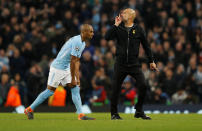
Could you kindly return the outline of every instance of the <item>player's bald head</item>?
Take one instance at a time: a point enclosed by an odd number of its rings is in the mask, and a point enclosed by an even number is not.
[[[129,15],[129,18],[134,19],[135,19],[136,15],[136,14],[135,10],[134,10],[130,8],[126,8],[125,10],[124,8],[124,12]]]
[[[80,32],[82,33],[83,32],[87,32],[93,29],[93,27],[91,25],[87,24],[82,24],[80,28]]]
[[[93,31],[93,27],[91,25],[87,24],[82,24],[80,28],[81,36],[82,34],[83,39],[91,39],[92,38],[94,34]]]

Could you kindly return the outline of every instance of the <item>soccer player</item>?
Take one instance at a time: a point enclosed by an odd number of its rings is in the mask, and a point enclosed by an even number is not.
[[[93,37],[94,34],[92,26],[88,24],[82,24],[80,30],[80,35],[75,36],[69,39],[63,46],[57,56],[52,63],[50,67],[50,69],[48,79],[47,89],[40,93],[36,99],[29,107],[25,109],[24,113],[27,115],[28,119],[33,119],[33,112],[38,105],[45,101],[48,97],[53,95],[55,90],[60,84],[64,86],[67,86],[71,88],[72,99],[77,111],[78,115],[78,120],[93,120],[96,118],[91,118],[82,113],[82,104],[80,96],[80,84],[79,73],[80,59],[83,49],[84,51],[85,46],[85,42],[89,40]]]

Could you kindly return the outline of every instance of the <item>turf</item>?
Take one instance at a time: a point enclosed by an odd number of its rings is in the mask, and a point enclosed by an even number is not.
[[[57,131],[55,130],[62,131],[109,131],[107,130],[114,131],[137,131],[141,130],[148,131],[185,131],[197,131],[202,130],[202,115],[192,114],[155,114],[149,115],[152,117],[152,121],[137,119],[133,118],[133,114],[120,114],[124,120],[114,121],[110,120],[110,116],[109,113],[95,113],[87,115],[91,117],[96,117],[95,121],[77,121],[77,115],[73,113],[35,113],[35,120],[27,120],[24,114],[20,114],[4,113],[0,113],[0,131]]]

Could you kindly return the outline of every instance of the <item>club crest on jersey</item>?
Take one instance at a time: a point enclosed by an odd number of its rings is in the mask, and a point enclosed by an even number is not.
[[[135,34],[135,30],[133,30],[132,33]]]
[[[78,53],[79,50],[79,47],[75,47],[75,49]]]

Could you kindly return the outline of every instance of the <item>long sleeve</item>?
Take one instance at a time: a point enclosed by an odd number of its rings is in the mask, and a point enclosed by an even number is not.
[[[145,31],[141,28],[141,42],[147,56],[149,60],[149,63],[151,63],[155,60],[153,60],[153,55],[149,44],[147,40]]]
[[[115,39],[116,35],[117,26],[113,25],[107,32],[105,36],[106,41],[107,40],[111,40]]]

